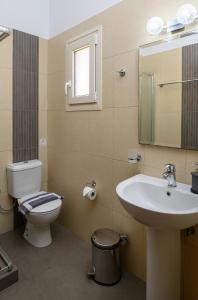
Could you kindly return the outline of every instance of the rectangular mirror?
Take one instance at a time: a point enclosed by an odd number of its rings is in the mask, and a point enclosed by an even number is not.
[[[198,32],[192,32],[187,34],[182,34],[174,38],[145,45],[140,47],[139,52],[139,142],[142,144],[148,144],[178,148],[198,150]]]

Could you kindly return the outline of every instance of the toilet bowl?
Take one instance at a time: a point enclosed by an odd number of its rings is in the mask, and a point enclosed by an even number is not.
[[[46,192],[40,192],[41,184],[41,173],[42,163],[38,160],[32,160],[30,161],[20,162],[18,163],[8,164],[7,169],[7,174],[8,194],[17,200],[19,205],[29,198],[37,196]],[[50,224],[54,222],[58,216],[60,212],[62,204],[62,199],[57,199],[38,206],[32,209],[29,213],[25,215],[26,220],[27,220],[24,234],[24,238],[32,245],[36,247],[45,247],[51,244],[52,240],[51,232],[50,228]]]
[[[52,243],[52,239],[50,225],[52,223],[56,220],[60,212],[62,204],[62,200],[58,199],[53,201],[39,206],[31,210],[31,212],[25,216],[27,221],[24,234],[24,238],[32,245],[36,247],[45,247],[51,244]],[[33,197],[38,195],[44,193],[43,191],[38,193],[37,193],[26,196],[19,199],[18,198],[18,203],[19,205],[29,197]]]

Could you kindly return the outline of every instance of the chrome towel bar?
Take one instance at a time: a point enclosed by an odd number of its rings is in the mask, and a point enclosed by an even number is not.
[[[198,82],[198,81],[197,77],[196,79],[185,80],[181,81],[177,81],[163,82],[158,84],[159,87],[163,87],[167,85],[178,84],[186,83],[193,82]]]

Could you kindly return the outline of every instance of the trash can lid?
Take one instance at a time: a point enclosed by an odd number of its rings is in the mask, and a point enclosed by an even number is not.
[[[110,229],[103,228],[105,229],[99,229],[95,231],[92,235],[91,240],[94,245],[98,248],[109,250],[110,250],[118,246],[121,240],[120,235],[116,232]]]

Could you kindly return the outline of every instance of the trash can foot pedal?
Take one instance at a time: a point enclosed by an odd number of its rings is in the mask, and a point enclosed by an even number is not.
[[[87,274],[88,278],[92,279],[91,278],[93,279],[95,275],[95,271],[91,268],[89,272]]]

